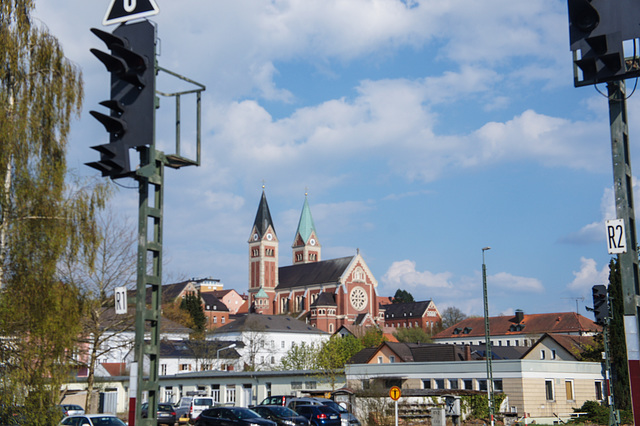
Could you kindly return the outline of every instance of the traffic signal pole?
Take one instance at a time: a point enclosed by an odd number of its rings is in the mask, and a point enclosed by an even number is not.
[[[621,273],[624,313],[625,336],[627,349],[629,379],[634,420],[635,425],[640,425],[640,342],[638,338],[640,297],[640,278],[639,274],[636,229],[633,196],[633,191],[629,144],[626,102],[625,85],[624,81],[613,81],[608,83],[608,90],[614,185],[614,191],[617,217],[625,222],[627,252],[618,255]]]
[[[165,166],[177,169],[185,166],[200,165],[201,127],[201,93],[207,88],[203,85],[158,66],[156,62],[156,28],[147,20],[129,24],[123,24],[110,33],[95,28],[90,30],[105,43],[110,53],[94,49],[90,50],[106,67],[111,74],[110,99],[99,103],[110,110],[109,115],[96,111],[90,113],[102,124],[109,134],[109,143],[92,147],[100,153],[100,160],[86,164],[114,180],[127,177],[135,179],[139,187],[139,210],[134,359],[131,366],[130,377],[129,426],[157,426],[157,405],[159,401],[159,372],[162,269],[162,251],[164,191],[163,192]],[[176,98],[176,153],[166,155],[155,148],[155,112],[158,105],[156,95]],[[180,96],[196,94],[196,160],[180,156]],[[160,70],[198,87],[192,90],[170,93],[156,91],[156,75]],[[132,167],[129,156],[132,148],[139,152],[140,162],[137,167]],[[145,395],[148,403],[148,410],[146,418],[141,417],[141,404]]]

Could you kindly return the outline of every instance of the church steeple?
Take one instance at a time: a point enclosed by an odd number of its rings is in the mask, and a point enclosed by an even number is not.
[[[293,252],[293,264],[316,262],[321,260],[321,246],[319,243],[315,226],[308,203],[307,194],[305,194],[305,198],[294,241],[292,246]]]
[[[250,303],[257,313],[271,314],[274,308],[275,288],[278,284],[278,242],[265,193],[264,188],[249,239],[249,289]]]

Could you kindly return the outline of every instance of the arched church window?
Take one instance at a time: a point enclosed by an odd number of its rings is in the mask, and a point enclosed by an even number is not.
[[[365,280],[365,274],[363,269],[361,269],[363,268],[359,266],[354,270],[353,275],[353,281],[358,282],[364,282]]]

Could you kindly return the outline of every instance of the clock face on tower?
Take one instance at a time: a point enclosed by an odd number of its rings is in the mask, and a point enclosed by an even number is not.
[[[271,241],[273,239],[273,235],[270,233],[269,233],[266,235],[267,239],[267,240]]]
[[[254,233],[253,238],[254,241],[258,241],[259,237],[258,233]]]
[[[362,287],[354,287],[350,294],[350,300],[351,306],[355,309],[359,311],[363,310],[367,306],[368,297],[366,293]]]
[[[316,240],[312,238],[309,242],[310,242],[310,245],[314,246],[316,244]]]

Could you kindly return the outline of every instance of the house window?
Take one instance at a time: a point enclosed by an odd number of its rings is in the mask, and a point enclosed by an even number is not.
[[[557,350],[553,349],[551,351],[551,359],[554,360],[556,359],[556,351]]]
[[[309,390],[315,390],[317,387],[317,382],[315,381],[309,381],[305,382],[305,388]]]
[[[567,401],[574,401],[575,399],[574,393],[573,380],[566,380],[565,383],[566,397]]]
[[[396,357],[392,355],[392,356],[389,357],[390,363],[395,363],[396,361]]]
[[[494,389],[494,391],[498,392],[502,392],[503,390],[503,384],[502,379],[498,379],[493,381]]]
[[[377,358],[378,364],[382,364],[383,362],[383,358],[382,356],[378,356]]]
[[[226,391],[226,402],[229,403],[235,403],[236,401],[236,391],[235,386],[231,385],[232,386],[227,386]]]
[[[294,390],[302,390],[302,382],[291,382],[291,389]]]
[[[211,392],[213,400],[216,403],[220,403],[220,385],[218,384],[215,384],[211,385]]]
[[[285,341],[281,341],[281,348],[284,349],[285,347]]]
[[[431,384],[431,380],[429,379],[426,379],[422,380],[423,384],[423,388],[426,389],[430,389],[432,388]]]
[[[546,400],[551,401],[555,400],[554,395],[554,389],[553,380],[545,380],[545,390]]]
[[[540,359],[543,360],[547,357],[546,356],[545,350],[541,350],[540,353]]]
[[[603,382],[601,381],[595,381],[595,392],[596,400],[601,401],[603,400]]]
[[[221,323],[224,324],[226,319],[224,316],[222,317],[221,318]]]
[[[168,374],[167,373],[167,365],[165,364],[161,364],[161,373],[159,374],[164,375]]]
[[[445,380],[443,379],[435,379],[435,388],[438,389],[445,389]]]
[[[332,329],[334,329],[333,324],[329,324],[329,332],[332,333],[333,333],[334,330]]]
[[[458,379],[448,379],[449,385],[449,389],[459,389],[459,383]]]
[[[473,390],[473,380],[471,379],[464,379],[463,382],[463,389],[468,390]]]
[[[215,316],[213,316],[213,324],[216,324],[217,322],[217,317]]]
[[[179,368],[181,372],[182,371],[191,371],[191,365],[189,364],[180,364]]]
[[[486,392],[487,390],[487,379],[477,380],[478,386],[478,390]]]

